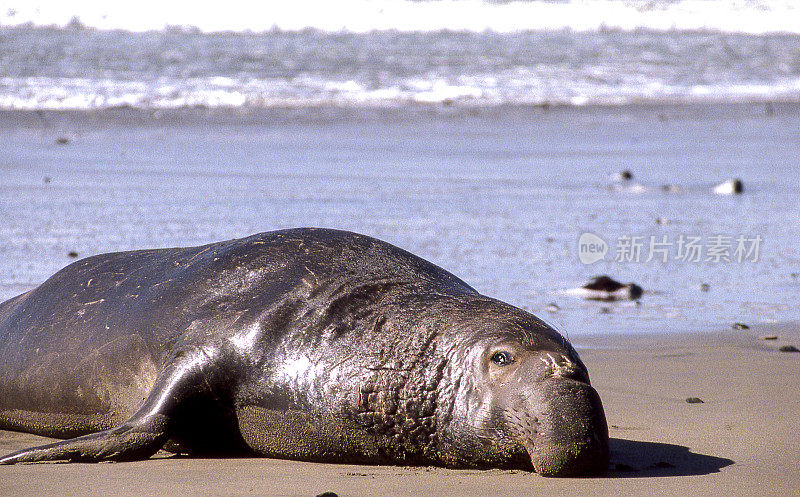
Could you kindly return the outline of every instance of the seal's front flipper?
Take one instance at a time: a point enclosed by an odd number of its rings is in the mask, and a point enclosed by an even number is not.
[[[96,462],[105,461],[128,461],[148,458],[162,447],[169,435],[167,417],[158,414],[138,423],[132,418],[116,428],[67,440],[18,451],[0,459],[0,464],[9,464],[29,462],[52,461]]]
[[[96,462],[105,461],[125,461],[146,459],[159,450],[171,437],[174,426],[174,414],[179,410],[180,404],[193,394],[202,393],[198,385],[208,384],[198,376],[203,374],[201,363],[183,356],[173,360],[162,372],[144,403],[133,416],[119,426],[111,429],[63,441],[22,450],[0,458],[0,464],[12,464],[21,462],[62,461]]]

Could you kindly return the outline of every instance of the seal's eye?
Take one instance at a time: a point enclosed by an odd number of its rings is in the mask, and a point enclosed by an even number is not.
[[[493,354],[490,359],[492,362],[500,366],[505,366],[510,364],[514,362],[514,360],[511,354],[507,352],[503,351],[498,351]]]

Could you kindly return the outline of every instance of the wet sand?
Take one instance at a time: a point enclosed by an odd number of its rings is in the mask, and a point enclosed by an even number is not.
[[[639,335],[581,337],[575,341],[604,403],[612,440],[612,459],[609,473],[602,478],[552,479],[521,471],[487,471],[432,468],[319,464],[267,459],[204,459],[176,458],[162,452],[149,460],[131,463],[18,465],[0,468],[0,495],[169,495],[237,495],[314,496],[327,491],[342,496],[492,495],[496,496],[545,495],[739,495],[778,496],[796,495],[800,481],[797,471],[800,460],[800,394],[796,381],[800,376],[800,353],[780,352],[781,345],[800,345],[800,325],[756,326],[749,329],[665,336]],[[48,441],[37,436],[0,431],[0,452],[4,453]],[[778,340],[759,340],[759,336],[776,335]],[[701,398],[702,403],[687,403],[689,397]]]
[[[672,106],[469,108],[429,106],[395,109],[184,109],[169,111],[118,109],[94,112],[0,112],[0,300],[29,290],[75,259],[112,251],[199,245],[276,229],[307,226],[353,230],[393,243],[449,270],[485,294],[529,310],[571,334],[654,331],[689,332],[734,322],[786,322],[800,320],[796,299],[800,278],[800,223],[796,207],[800,202],[800,104]],[[762,238],[757,261],[701,262],[679,260],[679,239],[693,235]],[[601,274],[644,287],[642,306],[606,305],[563,294]],[[584,231],[598,235],[610,245],[604,261],[586,265],[579,260],[577,242]],[[645,243],[636,260],[616,261],[621,237],[639,236]],[[711,187],[735,176],[744,180],[744,195],[714,195]],[[648,239],[670,242],[668,261],[648,256]],[[611,179],[622,170],[632,170],[636,188],[622,188]],[[551,302],[561,310],[548,313]]]

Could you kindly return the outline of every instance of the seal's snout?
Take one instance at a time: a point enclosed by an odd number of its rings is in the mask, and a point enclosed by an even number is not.
[[[607,468],[609,460],[608,431],[604,411],[598,394],[589,384],[571,379],[556,377],[543,383],[534,401],[534,408],[539,425],[536,436],[523,442],[530,456],[534,470],[541,475],[560,477],[603,473]]]

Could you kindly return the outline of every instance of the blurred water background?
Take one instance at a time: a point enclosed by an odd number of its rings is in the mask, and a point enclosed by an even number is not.
[[[609,0],[513,1],[465,0],[382,0],[226,2],[225,6],[142,1],[132,4],[81,2],[11,2],[0,5],[0,299],[26,291],[74,259],[67,255],[204,243],[283,227],[322,226],[358,231],[393,242],[454,272],[482,292],[531,310],[569,334],[686,331],[798,319],[797,298],[800,287],[800,166],[800,7],[793,1]],[[565,292],[599,273],[640,284],[646,291],[640,302],[588,302]],[[578,257],[578,239],[585,232],[595,233],[609,245],[604,261],[584,265]],[[714,186],[733,177],[745,181],[743,195],[715,195]],[[678,245],[696,236],[702,252],[696,261]],[[738,239],[757,246],[758,252],[736,253]],[[625,251],[626,239],[643,243],[639,255]],[[631,170],[635,179],[623,183],[615,175]]]

